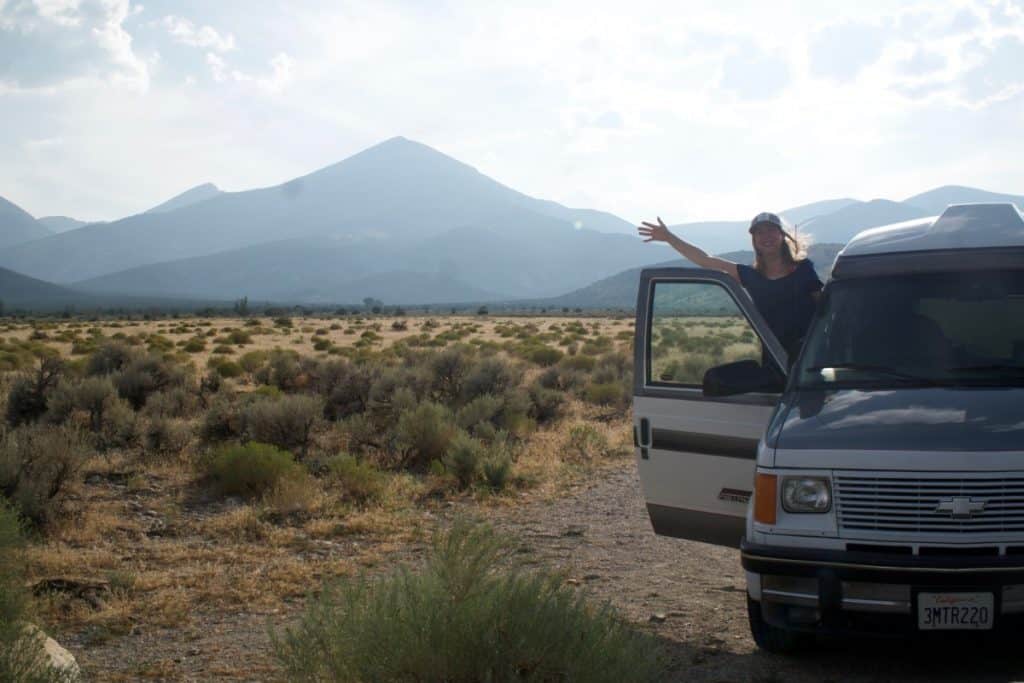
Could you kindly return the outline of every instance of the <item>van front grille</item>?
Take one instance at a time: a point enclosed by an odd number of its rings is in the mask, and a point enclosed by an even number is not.
[[[837,473],[834,480],[834,494],[839,528],[844,531],[867,532],[904,532],[916,534],[995,534],[1024,531],[1024,477],[1017,476],[1007,477],[984,474],[976,476],[959,476],[911,477],[896,475],[864,476]]]

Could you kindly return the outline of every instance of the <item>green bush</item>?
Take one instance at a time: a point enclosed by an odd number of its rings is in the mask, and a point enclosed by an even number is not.
[[[383,497],[387,482],[387,475],[372,465],[351,455],[345,454],[338,454],[327,461],[327,466],[329,478],[338,484],[346,496],[359,504],[366,504],[378,501]]]
[[[544,346],[532,347],[528,353],[528,358],[533,362],[544,367],[552,366],[557,363],[562,359],[564,354],[560,350],[550,347]]]
[[[588,384],[584,391],[584,399],[590,403],[603,406],[609,406],[624,405],[626,399],[623,386],[619,382],[595,383]]]
[[[46,413],[49,394],[56,388],[64,371],[64,365],[58,358],[43,359],[36,370],[15,380],[7,396],[6,420],[9,425],[16,426],[36,421]]]
[[[178,454],[188,445],[189,435],[188,429],[182,422],[161,416],[156,416],[147,421],[142,431],[143,444],[147,452],[159,454]]]
[[[415,573],[405,568],[382,580],[356,579],[330,586],[310,602],[298,626],[272,635],[273,647],[289,682],[329,681],[352,682],[489,681],[493,683],[575,681],[613,683],[663,680],[665,672],[654,639],[638,632],[606,606],[592,606],[557,574],[505,568],[510,545],[497,538],[488,528],[459,525],[436,538],[425,568]]]
[[[518,384],[522,373],[505,360],[495,357],[481,359],[467,373],[462,388],[464,399],[468,401],[485,394],[501,395]]]
[[[4,434],[0,441],[0,494],[17,506],[23,516],[37,526],[44,526],[58,516],[68,488],[92,451],[79,431],[69,426],[56,426],[38,424],[24,426]]]
[[[464,489],[470,487],[478,478],[485,452],[483,445],[478,441],[463,433],[459,433],[452,441],[444,458],[443,462],[447,471],[454,475],[460,487]]]
[[[439,404],[427,401],[400,416],[395,431],[397,445],[403,452],[403,464],[415,468],[426,468],[432,461],[443,459],[451,442],[457,432],[450,410]]]
[[[109,375],[120,371],[133,359],[135,354],[129,346],[121,342],[107,342],[90,355],[86,364],[86,374],[91,376],[104,375]]]
[[[607,437],[593,425],[585,423],[579,423],[571,428],[566,440],[565,447],[570,456],[582,460],[589,460],[609,455],[611,451]]]
[[[184,369],[156,355],[151,355],[134,359],[125,366],[122,371],[114,376],[113,380],[120,396],[129,402],[135,410],[142,409],[150,395],[159,391],[185,385],[186,375]]]
[[[189,353],[198,353],[204,351],[206,347],[206,344],[204,339],[200,337],[194,337],[186,342],[183,347],[183,350]]]
[[[0,498],[0,681],[7,683],[71,683],[77,679],[71,672],[53,670],[44,654],[41,631],[26,628],[30,620],[29,608],[30,602],[28,593],[24,585],[24,563],[22,530],[15,510]]]
[[[565,393],[536,384],[530,387],[528,391],[531,403],[530,416],[541,424],[553,421],[561,415],[564,407],[565,399]]]
[[[218,395],[211,403],[209,407],[205,412],[199,425],[199,435],[202,440],[208,443],[213,443],[241,437],[244,427],[241,406],[234,398],[228,395]]]
[[[244,374],[244,370],[237,362],[226,360],[217,363],[215,367],[219,376],[226,379],[231,379],[239,377]]]
[[[291,454],[268,444],[252,442],[246,444],[225,447],[215,453],[209,464],[209,474],[215,489],[223,496],[238,496],[249,499],[256,498],[270,491],[285,478],[305,476],[305,472],[301,465],[295,462]]]
[[[286,395],[274,400],[258,400],[246,407],[243,414],[243,421],[247,437],[254,441],[271,444],[283,449],[296,452],[302,457],[306,455],[313,438],[314,430],[323,413],[323,401],[318,397],[299,395]]]
[[[502,443],[497,443],[492,446],[490,454],[483,460],[482,471],[485,481],[492,490],[497,491],[504,489],[510,475],[512,466],[512,458],[506,445]]]

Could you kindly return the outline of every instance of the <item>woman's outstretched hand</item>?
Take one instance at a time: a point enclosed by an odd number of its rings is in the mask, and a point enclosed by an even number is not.
[[[645,242],[660,241],[668,242],[672,234],[662,220],[658,216],[656,224],[648,222],[644,222],[638,227],[638,231],[641,237],[645,237]]]

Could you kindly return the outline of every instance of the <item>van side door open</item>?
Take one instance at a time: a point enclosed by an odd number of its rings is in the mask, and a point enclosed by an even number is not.
[[[786,354],[741,286],[724,273],[701,269],[667,268],[643,270],[638,295],[635,336],[634,439],[641,483],[652,525],[657,534],[737,547],[743,535],[748,504],[752,494],[758,445],[782,392],[787,364]]]

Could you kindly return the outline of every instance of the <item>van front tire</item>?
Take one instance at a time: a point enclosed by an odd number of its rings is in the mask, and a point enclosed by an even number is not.
[[[776,654],[794,654],[809,649],[815,643],[813,634],[791,631],[771,625],[765,621],[762,614],[760,602],[755,601],[747,595],[748,618],[752,637],[758,647],[763,650]]]

